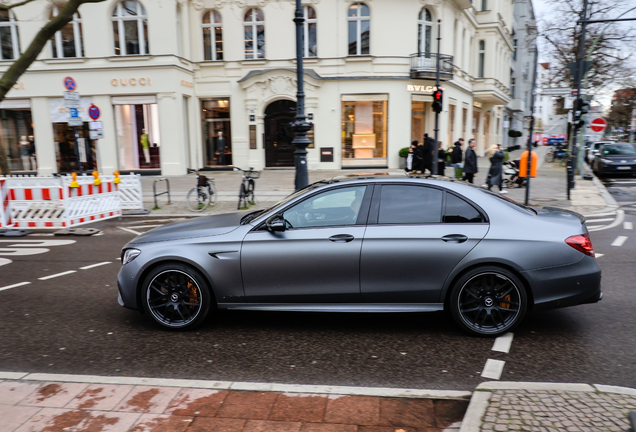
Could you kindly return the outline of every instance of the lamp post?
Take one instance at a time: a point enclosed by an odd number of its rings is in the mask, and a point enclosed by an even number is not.
[[[303,41],[303,24],[305,20],[301,0],[296,0],[296,7],[294,21],[296,25],[296,49],[297,71],[297,101],[295,121],[289,125],[291,130],[295,132],[295,136],[292,142],[296,148],[295,153],[295,191],[305,187],[309,184],[307,162],[307,152],[306,148],[312,143],[307,137],[307,132],[312,128],[313,124],[306,121],[305,110],[304,77],[303,56],[304,56]]]
[[[435,119],[435,129],[434,127],[435,142],[433,152],[433,165],[431,171],[433,175],[437,175],[439,146],[438,140],[439,130],[439,111],[436,110]],[[440,91],[440,63],[441,31],[441,19],[438,19],[438,26],[437,49],[436,76],[436,91]]]

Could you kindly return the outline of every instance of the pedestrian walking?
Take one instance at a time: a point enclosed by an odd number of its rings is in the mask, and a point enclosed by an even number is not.
[[[414,149],[413,156],[413,164],[412,168],[413,172],[420,173],[423,171],[424,162],[424,148],[423,144],[417,141],[413,142],[417,143]]]
[[[423,162],[422,172],[423,174],[427,168],[432,175],[432,170],[435,159],[436,146],[435,145],[435,140],[429,137],[427,133],[424,134],[423,153]]]
[[[443,176],[445,175],[445,165],[446,153],[443,147],[443,143],[439,140],[438,147],[438,165],[437,174]]]
[[[457,142],[455,142],[454,147],[451,154],[451,165],[455,170],[455,178],[459,179],[461,177],[460,173],[462,168],[463,153],[462,148],[464,142],[463,138],[459,138]]]
[[[407,172],[411,172],[413,170],[413,166],[414,152],[417,147],[419,141],[415,140],[410,143],[409,152],[406,159],[406,165],[405,169]]]
[[[493,185],[498,186],[501,194],[505,194],[508,192],[502,189],[502,183],[503,180],[502,175],[504,155],[501,145],[497,144],[492,146],[488,149],[487,154],[491,163],[487,179],[487,187],[490,191]]]
[[[474,150],[475,144],[475,139],[470,139],[468,143],[468,148],[466,149],[463,167],[464,176],[463,180],[464,180],[470,183],[474,183],[474,176],[478,171],[477,162],[477,158],[476,154]]]

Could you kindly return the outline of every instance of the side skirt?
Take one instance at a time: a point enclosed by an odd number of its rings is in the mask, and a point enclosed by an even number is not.
[[[279,304],[269,303],[218,303],[218,309],[239,310],[276,311],[317,312],[356,312],[379,313],[416,312],[425,312],[442,311],[444,307],[443,303],[429,303],[383,304],[359,303],[345,304],[313,303],[308,304],[296,303],[283,303]]]

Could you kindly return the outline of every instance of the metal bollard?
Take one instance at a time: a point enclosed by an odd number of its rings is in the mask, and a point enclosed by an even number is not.
[[[161,195],[167,194],[168,196],[168,200],[166,204],[166,205],[170,205],[171,204],[169,180],[165,178],[161,178],[159,179],[154,181],[153,184],[153,189],[154,201],[155,205],[154,209],[159,209],[160,207],[158,206],[157,197]],[[156,191],[156,183],[161,181],[165,181],[166,183],[166,190],[162,192],[158,193]]]

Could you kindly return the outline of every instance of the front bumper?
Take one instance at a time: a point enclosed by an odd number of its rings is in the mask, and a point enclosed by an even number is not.
[[[603,174],[636,174],[636,165],[603,165],[602,170],[601,170]]]
[[[138,279],[142,269],[135,259],[133,261],[122,266],[119,272],[117,280],[117,285],[119,293],[118,301],[120,305],[126,308],[134,310],[140,310],[140,306],[138,303],[137,295]]]

